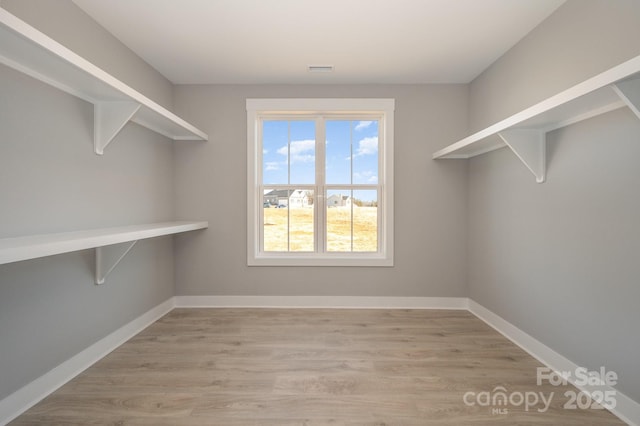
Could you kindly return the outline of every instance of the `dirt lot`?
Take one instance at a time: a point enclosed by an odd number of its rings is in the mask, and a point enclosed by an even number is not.
[[[353,207],[353,248],[352,244],[351,209],[346,207],[327,208],[327,251],[342,252],[366,252],[377,251],[377,209],[373,207]],[[314,247],[313,234],[313,208],[306,208],[290,209],[264,208],[264,251],[287,251],[287,220],[289,212],[289,237],[290,251],[313,251]]]

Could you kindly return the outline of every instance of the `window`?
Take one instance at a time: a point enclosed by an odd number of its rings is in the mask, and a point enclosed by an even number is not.
[[[248,99],[248,265],[330,266],[393,266],[393,123],[394,101],[390,99]]]

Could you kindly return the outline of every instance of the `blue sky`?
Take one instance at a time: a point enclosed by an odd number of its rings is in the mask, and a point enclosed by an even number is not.
[[[327,184],[377,184],[378,158],[378,121],[326,120],[326,174]],[[315,121],[265,121],[263,125],[263,184],[270,185],[288,183],[288,165],[290,165],[290,184],[315,184]]]

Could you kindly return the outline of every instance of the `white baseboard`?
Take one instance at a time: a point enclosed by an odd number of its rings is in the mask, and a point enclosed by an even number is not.
[[[215,307],[219,308],[228,307],[275,308],[314,308],[387,309],[449,309],[464,310],[468,309],[468,299],[464,297],[372,297],[350,296],[222,296],[175,296],[175,307]]]
[[[0,400],[0,425],[4,425],[14,419],[86,369],[170,311],[174,308],[174,297],[157,306],[95,343],[84,350],[2,400]]]
[[[469,298],[468,310],[511,341],[520,347],[543,364],[557,372],[575,372],[579,366],[550,348],[483,306]],[[622,420],[631,425],[640,425],[640,404],[625,395],[611,386],[605,387],[599,385],[598,390],[615,391],[616,407],[610,410],[614,414]],[[586,386],[579,386],[570,377],[569,382],[585,393],[589,394],[596,389]]]

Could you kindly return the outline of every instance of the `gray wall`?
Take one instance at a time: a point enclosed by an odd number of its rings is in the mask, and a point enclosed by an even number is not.
[[[640,200],[637,195],[640,184],[640,169],[636,160],[640,157],[640,122],[628,109],[622,109],[548,134],[548,172],[546,184],[536,184],[533,176],[509,150],[503,149],[474,158],[469,163],[468,221],[469,293],[470,297],[581,366],[594,369],[604,366],[620,375],[618,389],[640,402],[640,340],[637,329],[640,322],[639,300]],[[607,1],[582,0],[568,2],[470,85],[470,121],[474,128],[497,120],[640,53],[640,1]]]
[[[0,66],[0,238],[15,236],[169,220],[173,218],[173,183],[172,142],[135,124],[128,124],[101,157],[93,153],[93,106],[3,66]],[[140,242],[109,277],[102,287],[93,284],[94,258],[91,250],[14,263],[0,266],[0,400],[108,334],[171,297],[175,288],[171,237]],[[82,40],[87,50],[95,42],[92,61],[110,64],[116,56],[121,79],[127,81],[130,76],[139,83],[148,82],[147,93],[164,103],[170,99],[172,87],[166,80],[156,78],[144,62],[131,60],[132,54],[67,1],[20,1],[3,1],[4,7],[37,25],[46,23],[52,36],[59,33],[65,41]]]
[[[378,296],[466,296],[466,164],[462,162],[445,164],[429,160],[431,153],[451,140],[462,137],[466,132],[467,87],[463,85],[381,86],[292,86],[180,86],[176,88],[174,102],[178,113],[187,116],[210,136],[210,142],[192,148],[174,144],[176,179],[176,213],[178,217],[197,217],[211,222],[208,232],[186,242],[176,241],[176,290],[178,295],[333,295]],[[396,99],[395,124],[395,268],[369,268],[293,267],[248,267],[246,263],[247,171],[246,99],[263,97],[387,97]]]

